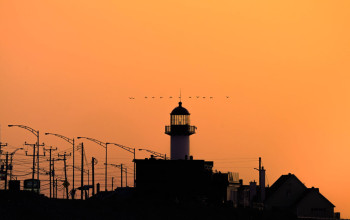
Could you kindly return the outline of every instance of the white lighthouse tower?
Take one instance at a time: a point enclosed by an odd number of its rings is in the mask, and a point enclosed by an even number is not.
[[[182,103],[180,100],[179,106],[174,109],[170,114],[170,126],[165,126],[165,133],[171,136],[171,160],[183,160],[190,156],[190,143],[189,136],[195,133],[196,127],[190,125],[190,114],[186,108],[182,107]]]

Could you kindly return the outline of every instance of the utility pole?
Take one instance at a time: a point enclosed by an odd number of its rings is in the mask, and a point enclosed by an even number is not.
[[[133,169],[134,175],[134,189],[136,186],[136,154],[135,150],[136,150],[134,147],[134,161],[133,159],[134,165]],[[166,156],[165,157],[166,159]]]
[[[107,191],[107,149],[108,145],[106,142],[105,146],[105,150],[106,148],[105,153],[105,159],[106,157],[105,161],[106,159],[105,172],[105,191]]]
[[[39,140],[39,131],[37,131],[37,179],[39,182],[39,156],[46,156],[44,155],[46,154],[42,155],[39,154],[40,146],[44,146],[44,144],[40,145]]]
[[[123,186],[123,164],[120,164],[121,174],[121,189]]]
[[[133,154],[134,170],[134,187],[136,187],[136,152],[135,150],[137,149],[129,147],[115,143],[106,143],[108,144],[112,144],[125,150]],[[145,149],[140,149],[138,150],[143,150],[153,153],[151,154],[156,154],[158,156],[164,157],[166,161],[166,154],[165,156],[162,154],[152,151]]]
[[[89,170],[87,170],[88,178],[88,185],[90,185],[90,174]]]
[[[44,151],[49,151],[49,175],[50,191],[50,198],[52,198],[52,151],[54,151],[58,149],[56,148],[52,148],[52,147],[51,145],[49,149],[45,149],[44,147]]]
[[[2,144],[2,142],[0,142],[0,156],[2,153],[2,147],[3,147],[7,146],[7,142],[6,144]],[[6,177],[5,175],[6,180],[5,180],[7,184],[7,166],[6,168]],[[5,188],[6,190],[6,186],[5,184]]]
[[[12,176],[13,164],[12,166],[13,162],[13,154],[10,154],[10,175],[9,180],[12,180]]]
[[[63,159],[52,159],[52,168],[53,166],[52,170],[53,168],[52,172],[53,186],[53,198],[56,198],[57,200],[57,189],[58,191],[57,187],[58,189],[57,180],[58,182],[57,177],[55,180],[55,161],[59,161]]]
[[[72,154],[73,163],[72,176],[72,188],[74,193],[72,193],[72,199],[74,199],[75,191],[75,152],[76,150],[75,146],[75,142],[74,138],[69,138],[65,136],[59,134],[49,133],[45,133],[45,135],[51,135],[56,136],[62,139],[71,144],[72,144],[73,149]]]
[[[53,198],[55,198],[55,169],[54,164],[55,160],[52,160],[52,178],[53,182],[52,186],[53,190],[52,188],[53,192]],[[51,188],[51,185],[50,186]]]
[[[28,145],[33,146],[33,153],[32,155],[28,155],[26,151],[26,156],[33,156],[33,166],[32,170],[33,168],[32,175],[32,191],[34,191],[34,182],[35,166],[35,157],[36,155],[38,159],[40,155],[41,156],[45,156],[45,151],[43,155],[36,154],[35,156],[35,146],[38,146],[39,149],[39,146],[44,146],[44,143],[43,145],[37,144],[29,144],[25,142],[25,145]],[[38,185],[40,181],[39,180],[39,165],[37,165],[37,177]],[[39,163],[39,160],[36,161]],[[38,192],[39,194],[39,189]]]
[[[81,200],[83,200],[83,193],[84,177],[84,171],[83,173],[84,167],[84,150],[83,141],[81,144]]]
[[[100,141],[92,138],[86,137],[77,137],[77,139],[79,139],[83,138],[91,141],[96,143],[105,148],[105,165],[106,163],[105,168],[105,191],[107,191],[107,159],[108,154],[107,152],[108,144],[111,144],[107,142],[108,143],[102,142]]]
[[[7,190],[7,184],[8,180],[7,182],[8,177],[7,179],[8,175],[8,151],[6,154],[6,166],[5,171],[6,169],[5,173],[6,171],[5,176],[5,190]]]
[[[3,147],[7,146],[7,142],[6,144],[3,144],[1,141],[0,143],[0,154],[2,154],[2,147]]]
[[[92,158],[92,194],[94,197],[95,193],[95,181],[94,168],[96,159],[93,157]]]
[[[33,160],[32,175],[32,192],[34,192],[34,183],[35,167],[35,148],[36,144],[27,144],[25,141],[25,145],[28,145],[33,146],[33,153],[32,155],[28,155],[26,150],[26,156],[33,156]]]
[[[88,187],[90,184],[90,173],[88,169]],[[88,190],[87,195],[89,199],[89,187]]]
[[[120,164],[107,164],[118,168],[120,168],[121,172],[121,187],[123,187],[123,172],[125,169],[126,177],[126,182],[127,182],[127,168],[123,168],[123,164],[118,165]],[[126,183],[126,187],[127,187],[127,183]]]
[[[39,150],[40,146],[44,146],[44,144],[40,145],[39,142],[39,131],[27,126],[23,125],[8,125],[8,127],[19,127],[25,129],[29,131],[37,137],[37,143],[36,141],[37,149],[37,178],[38,184],[40,183],[39,178],[39,156],[43,156],[39,154]],[[34,185],[34,176],[32,179],[32,185]],[[34,152],[33,154],[35,155],[35,151]],[[32,190],[34,189],[32,186]],[[34,168],[33,171],[35,170]],[[39,189],[38,192],[39,194]],[[35,150],[35,148],[33,149]],[[35,156],[34,157],[35,159]],[[35,162],[34,163],[35,165]]]
[[[67,179],[67,175],[66,162],[66,156],[70,156],[72,154],[66,154],[66,152],[62,155],[58,154],[58,157],[63,157],[64,162],[64,166],[65,178],[64,186],[66,189],[66,199],[68,199],[69,198],[68,193],[68,188],[69,184]]]
[[[23,150],[23,148],[17,148],[16,150],[9,154],[10,156],[10,165],[9,163],[10,169],[10,180],[12,180],[12,175],[13,167],[12,163],[14,154],[19,150]]]
[[[72,178],[73,178],[72,181],[72,188],[74,191],[74,193],[72,195],[72,199],[74,199],[75,192],[75,188],[73,187],[75,187],[74,183],[75,177],[74,172],[75,174],[74,170],[75,172],[75,155],[74,157],[75,153],[75,148],[74,144],[75,146],[74,137],[72,140],[73,149],[72,153],[73,155],[73,159],[72,157],[73,161],[73,168],[72,173],[73,171],[72,175],[73,173]]]

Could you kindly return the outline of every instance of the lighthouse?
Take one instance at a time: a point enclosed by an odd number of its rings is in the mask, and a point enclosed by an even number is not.
[[[170,148],[171,156],[171,160],[184,160],[190,156],[190,141],[189,136],[195,133],[196,127],[190,125],[190,114],[186,108],[182,107],[182,103],[180,100],[179,106],[174,109],[170,114],[170,126],[165,126],[165,134],[170,135],[171,139],[171,144]]]

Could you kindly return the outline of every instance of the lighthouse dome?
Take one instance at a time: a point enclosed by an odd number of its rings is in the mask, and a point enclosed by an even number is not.
[[[174,109],[173,110],[171,113],[171,115],[190,115],[190,114],[186,108],[182,107],[182,102],[179,102],[179,106]]]

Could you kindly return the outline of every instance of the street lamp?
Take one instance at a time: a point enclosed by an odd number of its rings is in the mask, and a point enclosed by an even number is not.
[[[102,142],[98,140],[92,138],[86,137],[77,137],[77,139],[79,139],[83,138],[91,141],[96,143],[105,148],[106,153],[105,160],[105,191],[107,191],[107,146],[109,143]]]
[[[145,149],[139,149],[139,151],[146,151],[157,157],[160,157],[164,159],[165,160],[169,159],[170,158],[166,157],[166,154],[159,153],[151,150]]]
[[[36,144],[38,149],[37,150],[37,179],[39,182],[39,146],[40,148],[39,139],[39,131],[32,128],[28,126],[22,125],[8,125],[8,127],[19,127],[27,130],[34,134],[37,138],[37,142]],[[34,177],[33,178],[34,180]]]
[[[49,133],[45,133],[45,135],[53,135],[58,137],[62,139],[71,144],[72,144],[73,150],[72,156],[73,162],[73,168],[72,172],[73,175],[72,188],[75,189],[74,187],[75,171],[74,173],[75,167],[75,142],[73,137],[72,139],[65,136],[59,134]],[[72,196],[72,199],[74,199],[74,196]]]
[[[133,148],[122,145],[115,143],[109,143],[107,144],[112,144],[121,148],[133,154],[134,156],[133,163],[134,161],[134,188],[136,185],[136,165],[135,167],[136,163],[135,159],[136,154],[135,152],[135,148]]]

